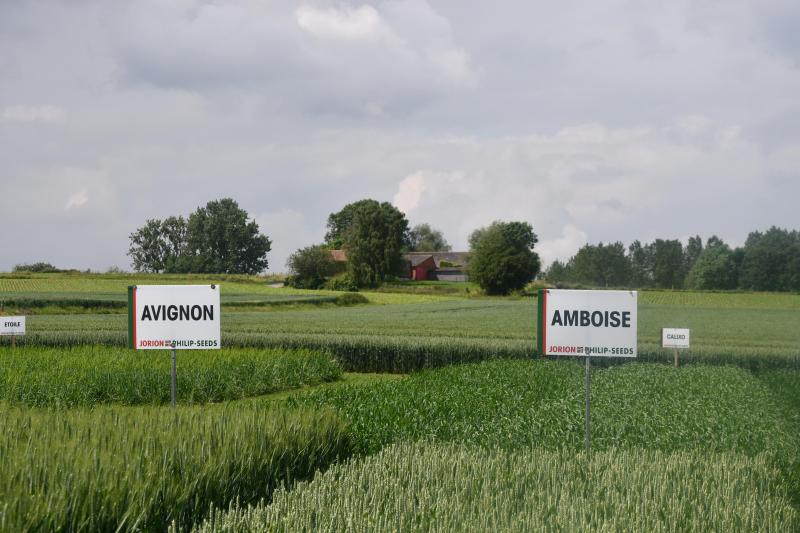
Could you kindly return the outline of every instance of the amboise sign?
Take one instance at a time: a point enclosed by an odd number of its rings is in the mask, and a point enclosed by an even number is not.
[[[139,285],[128,288],[128,311],[129,315],[128,344],[135,349],[185,349],[220,349],[220,292],[219,285]]]
[[[637,357],[637,303],[638,295],[636,291],[609,291],[544,289],[539,291],[538,303],[539,307],[538,342],[539,354],[548,355],[590,356],[605,357]]]

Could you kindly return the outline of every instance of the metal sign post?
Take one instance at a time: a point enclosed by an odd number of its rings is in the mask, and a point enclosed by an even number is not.
[[[176,408],[177,394],[177,386],[176,363],[176,345],[173,340],[171,347],[171,404],[172,408]]]
[[[197,350],[220,349],[220,285],[137,285],[128,287],[128,346],[136,350],[171,350],[171,408],[177,408],[177,350],[193,349]]]
[[[537,333],[538,351],[541,356],[569,356],[585,358],[585,448],[588,454],[591,450],[591,357],[610,358],[637,358],[637,333],[638,293],[634,291],[604,291],[541,289],[538,294],[538,328]]]
[[[591,417],[590,412],[591,400],[591,370],[590,363],[591,357],[587,356],[585,359],[585,447],[588,454],[591,448]]]

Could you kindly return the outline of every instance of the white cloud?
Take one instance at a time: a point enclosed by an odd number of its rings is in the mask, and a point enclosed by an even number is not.
[[[299,5],[239,0],[219,4],[188,0],[182,3],[138,2],[127,4],[122,19],[116,10],[107,14],[117,66],[115,77],[130,86],[150,85],[163,88],[179,88],[216,98],[221,92],[234,91],[235,95],[226,94],[228,107],[253,90],[258,106],[312,115],[343,115],[370,118],[409,114],[451,93],[472,87],[477,77],[468,51],[456,43],[449,23],[424,0],[385,1],[374,5]]]
[[[560,237],[554,239],[542,240],[535,247],[537,252],[542,260],[542,269],[546,268],[555,260],[564,260],[568,259],[578,251],[583,246],[588,242],[586,233],[575,226],[571,224],[567,224],[562,229]]]
[[[393,199],[393,204],[400,210],[407,214],[414,210],[418,205],[422,194],[426,191],[425,176],[424,172],[417,172],[403,179],[398,186],[398,190]]]
[[[85,190],[81,190],[71,195],[68,199],[65,205],[65,210],[67,211],[80,208],[84,206],[88,203],[89,199],[88,192]]]
[[[18,105],[5,108],[2,113],[2,118],[8,121],[15,122],[35,122],[56,124],[64,122],[66,118],[66,112],[60,107],[46,105],[44,106],[28,106]]]
[[[374,37],[386,31],[379,14],[372,6],[364,5],[358,7],[318,8],[307,6],[300,6],[295,12],[297,23],[302,29],[318,37],[327,38],[360,39]]]

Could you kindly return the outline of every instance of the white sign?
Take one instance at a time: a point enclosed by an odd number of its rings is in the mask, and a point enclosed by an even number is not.
[[[135,350],[158,349],[171,349],[174,343],[175,349],[220,349],[220,285],[140,285],[129,288],[129,342]]]
[[[556,355],[606,357],[637,357],[637,302],[638,296],[636,291],[569,290],[548,289],[540,292],[539,350],[543,355]]]
[[[26,331],[26,316],[6,316],[4,317],[0,317],[0,335],[5,336],[18,336],[25,335]]]
[[[688,329],[662,328],[662,347],[668,348],[685,349],[690,348],[690,330]]]

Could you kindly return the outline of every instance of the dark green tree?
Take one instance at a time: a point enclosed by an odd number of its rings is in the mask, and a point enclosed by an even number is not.
[[[133,269],[138,272],[147,272],[158,273],[164,271],[167,254],[167,243],[164,237],[162,221],[158,219],[148,219],[142,227],[129,235],[130,244],[127,255],[131,257]]]
[[[800,290],[800,234],[796,231],[790,231],[773,226],[763,233],[757,231],[750,233],[745,243],[740,275],[740,284],[743,288],[762,291],[779,291]]]
[[[551,283],[557,283],[569,280],[570,271],[565,263],[559,260],[554,260],[545,273],[544,279]]]
[[[698,235],[689,238],[685,251],[684,256],[685,263],[684,268],[685,272],[690,272],[693,266],[702,253],[703,249],[702,238]]]
[[[468,240],[470,250],[476,249],[479,241],[487,234],[492,227],[500,223],[501,222],[496,221],[488,226],[476,229],[469,235]]]
[[[330,246],[335,246],[339,243],[347,251],[348,271],[358,286],[376,286],[391,277],[402,275],[404,268],[403,251],[407,249],[409,244],[409,234],[408,223],[404,214],[387,202],[380,203],[370,198],[346,205],[340,212],[331,214],[329,218],[327,240]]]
[[[427,222],[416,226],[411,229],[409,234],[410,240],[410,251],[424,251],[428,252],[441,251],[450,251],[451,247],[445,239],[442,232],[432,228]]]
[[[181,260],[183,256],[187,240],[187,221],[181,216],[170,216],[161,223],[161,229],[162,247],[164,251],[163,262],[165,272],[181,272]]]
[[[207,202],[205,207],[198,208],[188,219],[186,235],[187,241],[180,267],[184,271],[200,273],[227,273],[256,274],[266,269],[268,265],[266,254],[271,248],[271,242],[268,237],[259,233],[259,227],[255,221],[248,221],[248,214],[231,198]]]
[[[655,286],[661,288],[679,288],[683,287],[685,276],[685,269],[684,255],[682,243],[678,240],[670,240],[656,239],[654,242],[648,245],[652,259],[652,273]]]
[[[325,243],[332,249],[342,249],[345,243],[347,230],[352,226],[356,213],[361,208],[371,204],[376,200],[364,199],[348,204],[337,213],[331,213],[328,218],[327,225],[327,231],[325,237]]]
[[[231,273],[253,274],[263,271],[267,266],[266,254],[272,246],[269,238],[261,234],[255,221],[248,221],[247,212],[239,208],[237,203],[230,198],[210,202],[191,214],[188,221],[181,216],[171,216],[162,221],[157,219],[148,219],[145,225],[130,235],[130,245],[128,254],[131,258],[134,270],[141,272]]]
[[[693,265],[686,278],[686,286],[691,289],[710,290],[724,290],[735,289],[737,285],[737,267],[733,252],[728,245],[716,236],[712,236]]]
[[[538,240],[530,225],[526,222],[504,222],[496,221],[489,226],[473,232],[470,239],[472,245],[469,271],[471,279],[480,285],[487,294],[496,295],[507,294],[512,291],[521,289],[536,276],[540,266],[539,256],[532,250]]]
[[[57,273],[65,271],[60,269],[49,263],[45,262],[34,262],[36,263],[24,264],[18,264],[13,267],[13,272],[47,273]]]
[[[601,242],[597,245],[588,244],[582,247],[568,263],[569,277],[570,281],[605,287],[614,286],[623,286],[628,284],[630,279],[630,263],[628,258],[625,254],[625,247],[621,242],[611,243],[605,245]]]
[[[289,270],[288,284],[293,287],[305,289],[317,289],[325,283],[326,279],[336,273],[336,265],[328,248],[323,245],[313,245],[298,250],[289,257],[286,264]]]
[[[639,240],[635,240],[628,248],[628,256],[631,270],[629,284],[635,287],[648,287],[652,285],[653,281],[652,250],[648,247],[643,245]]]

